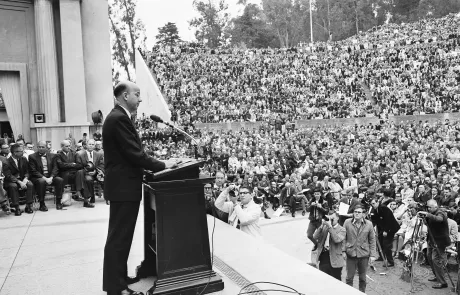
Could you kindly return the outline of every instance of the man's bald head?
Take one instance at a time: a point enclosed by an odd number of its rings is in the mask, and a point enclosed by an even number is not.
[[[87,142],[87,144],[86,149],[91,152],[94,150],[95,146],[95,140],[93,139],[89,139]]]
[[[431,199],[427,201],[427,206],[432,207],[438,208],[437,207],[438,205],[436,201],[437,200]]]
[[[68,140],[65,140],[61,141],[61,150],[65,152],[66,153],[68,153],[70,149],[71,145],[70,141]]]
[[[41,154],[46,154],[48,151],[47,146],[45,141],[38,141],[37,146],[37,151]]]
[[[433,213],[435,213],[438,208],[438,204],[436,200],[432,199],[431,199],[427,201],[428,212]]]
[[[137,109],[139,105],[142,100],[140,97],[140,89],[135,83],[128,81],[122,81],[115,86],[114,91],[114,95],[119,105],[127,109],[130,113],[134,113]]]

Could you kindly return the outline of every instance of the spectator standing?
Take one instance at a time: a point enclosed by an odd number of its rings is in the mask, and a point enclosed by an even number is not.
[[[357,205],[354,210],[354,218],[345,220],[344,227],[346,231],[346,238],[342,249],[343,255],[346,260],[347,273],[346,282],[348,285],[353,286],[353,280],[357,270],[358,270],[359,282],[359,290],[364,293],[366,289],[366,275],[369,262],[373,263],[375,261],[376,253],[376,242],[375,235],[372,223],[364,218],[364,209],[361,205]]]
[[[327,201],[323,198],[322,193],[322,187],[316,187],[313,194],[313,198],[310,204],[310,210],[309,219],[310,221],[307,230],[307,237],[313,242],[314,246],[312,250],[313,251],[317,250],[318,245],[318,241],[313,236],[315,231],[321,226],[323,218],[327,213],[329,209]]]
[[[435,278],[429,279],[429,281],[438,282],[432,286],[435,289],[447,288],[448,286],[445,280],[445,273],[444,269],[447,262],[447,255],[445,250],[451,243],[449,234],[448,219],[447,215],[444,211],[439,209],[436,200],[429,200],[427,203],[428,212],[422,211],[418,212],[419,216],[425,217],[428,229],[428,241],[427,258]]]
[[[324,272],[340,281],[341,281],[341,275],[343,266],[345,266],[345,261],[342,255],[343,242],[345,238],[346,232],[345,228],[344,228],[338,224],[339,216],[337,212],[334,212],[329,215],[329,221],[323,220],[321,226],[315,232],[314,237],[318,242],[318,253],[319,269]]]
[[[378,200],[374,198],[371,201],[371,205],[373,208],[372,216],[372,220],[377,227],[378,231],[378,238],[380,242],[382,249],[384,255],[385,255],[388,262],[388,266],[392,267],[394,264],[392,249],[394,237],[399,230],[400,226],[395,217],[392,211],[387,207],[383,205],[379,204]],[[379,257],[378,261],[383,261],[383,257]]]

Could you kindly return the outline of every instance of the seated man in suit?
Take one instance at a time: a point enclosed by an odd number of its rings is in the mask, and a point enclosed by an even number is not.
[[[25,212],[29,214],[33,213],[32,205],[33,203],[33,184],[29,180],[28,161],[23,155],[24,150],[22,146],[18,144],[14,144],[11,148],[12,156],[6,160],[7,163],[3,169],[5,177],[4,182],[4,186],[11,200],[11,206],[15,208],[15,216],[20,216],[22,213],[19,207],[19,200],[20,196],[26,194],[26,203]]]
[[[76,153],[69,148],[71,148],[71,144],[69,140],[63,140],[61,143],[61,150],[57,154],[57,164],[59,171],[59,175],[63,180],[63,186],[70,184],[76,184],[76,175],[79,170],[83,169],[82,165],[76,162]]]
[[[56,200],[56,210],[62,210],[62,206],[61,202],[63,190],[63,179],[58,176],[59,171],[56,159],[56,154],[50,154],[45,141],[39,141],[37,144],[37,152],[29,156],[29,172],[31,179],[39,198],[40,205],[39,210],[44,212],[48,211],[44,201],[47,185],[53,185],[55,190]]]
[[[84,207],[90,208],[94,207],[95,200],[94,189],[94,180],[96,179],[97,169],[104,170],[104,163],[103,154],[95,151],[95,142],[92,138],[86,142],[87,149],[79,151],[76,156],[76,163],[80,164],[84,168],[78,171],[76,175],[76,181],[77,191],[82,192],[84,200]],[[90,163],[91,161],[92,165]]]

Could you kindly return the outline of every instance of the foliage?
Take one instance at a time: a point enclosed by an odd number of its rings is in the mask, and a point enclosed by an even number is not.
[[[226,43],[225,29],[229,21],[228,6],[224,0],[193,0],[193,6],[199,15],[188,22],[190,26],[196,28],[195,36],[198,41],[205,44],[210,48],[214,48]]]
[[[135,64],[135,51],[137,47],[145,50],[146,35],[144,25],[140,19],[137,19],[135,13],[137,4],[137,0],[109,0],[109,15],[112,51],[113,80],[117,82],[120,78],[132,80]]]
[[[250,4],[245,7],[243,14],[233,19],[229,32],[231,36],[231,44],[239,46],[243,46],[251,48],[255,48],[278,47],[278,41],[276,37],[268,26],[265,20],[265,16],[260,8],[254,4]]]
[[[178,33],[178,29],[175,23],[169,22],[162,27],[158,28],[159,33],[156,35],[157,43],[160,44],[165,45],[163,44],[169,45],[173,45],[177,43],[181,40]]]

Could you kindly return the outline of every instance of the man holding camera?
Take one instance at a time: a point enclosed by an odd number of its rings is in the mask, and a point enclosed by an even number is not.
[[[435,289],[440,289],[449,287],[444,277],[444,268],[447,262],[447,255],[445,250],[450,244],[449,230],[448,226],[447,215],[444,211],[439,209],[436,200],[430,199],[427,203],[428,212],[422,211],[418,212],[418,216],[426,219],[425,220],[428,228],[428,244],[427,255],[428,261],[435,276],[436,277],[428,280],[430,281],[438,283],[432,286]]]
[[[311,200],[309,211],[310,210],[309,220],[310,220],[307,231],[307,237],[313,242],[314,246],[313,251],[317,250],[318,245],[318,241],[314,238],[313,234],[321,225],[323,219],[329,210],[327,201],[322,197],[322,187],[318,187],[314,190],[312,202]]]
[[[318,253],[319,269],[324,272],[340,281],[341,281],[341,277],[342,269],[345,264],[345,260],[342,256],[342,245],[346,235],[346,230],[338,224],[339,218],[338,212],[334,212],[328,217],[330,221],[323,220],[320,228],[315,231],[314,237],[318,242]]]
[[[224,212],[229,214],[228,223],[246,233],[258,238],[262,237],[260,228],[258,223],[261,213],[261,208],[253,200],[253,196],[248,187],[242,186],[239,191],[239,197],[236,191],[235,185],[232,184],[225,188],[216,200],[215,203],[216,208]],[[230,201],[226,201],[228,195]]]

